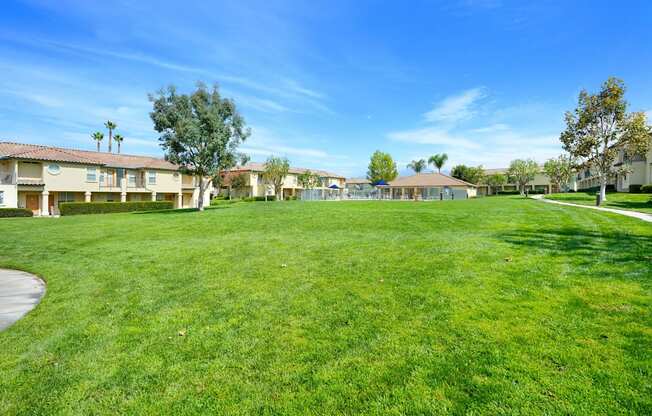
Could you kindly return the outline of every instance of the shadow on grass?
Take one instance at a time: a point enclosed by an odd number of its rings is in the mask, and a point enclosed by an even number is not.
[[[620,208],[634,210],[639,210],[652,209],[652,199],[648,201],[607,201],[608,205],[604,205],[609,207]]]
[[[611,264],[621,262],[640,262],[641,266],[652,267],[652,237],[644,235],[615,231],[596,232],[577,227],[561,227],[559,228],[543,228],[536,230],[515,230],[500,234],[496,237],[501,240],[517,246],[532,248],[545,251],[554,256],[571,256],[578,264],[595,264],[597,260]]]
[[[182,209],[160,210],[144,211],[136,212],[132,213],[138,215],[151,214],[163,215],[178,214],[184,214],[193,212],[197,212],[199,210],[196,208],[186,208]]]

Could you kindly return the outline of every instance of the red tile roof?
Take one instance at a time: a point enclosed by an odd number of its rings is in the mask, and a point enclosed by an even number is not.
[[[323,177],[337,178],[344,179],[344,176],[339,175],[334,173],[321,170],[310,169],[304,168],[290,167],[289,173],[296,174],[300,174],[304,173],[309,170],[314,174]],[[245,171],[263,172],[265,169],[265,163],[260,163],[252,162],[242,166],[238,166],[230,170],[232,172],[247,172]]]
[[[16,159],[49,161],[74,163],[106,166],[133,169],[145,168],[167,170],[179,170],[178,166],[163,159],[151,157],[80,150],[38,145],[9,142],[0,142],[0,159]]]

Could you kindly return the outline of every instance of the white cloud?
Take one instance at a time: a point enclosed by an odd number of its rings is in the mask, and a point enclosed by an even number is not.
[[[507,124],[501,123],[497,123],[484,127],[471,129],[470,131],[474,133],[481,133],[479,134],[492,133],[503,132],[509,130],[510,128]]]
[[[423,115],[428,122],[433,122],[454,123],[471,118],[475,113],[474,108],[477,102],[486,96],[483,88],[479,87],[464,91],[459,94],[447,97],[441,101],[431,110]]]
[[[62,107],[64,105],[63,101],[58,99],[55,97],[45,95],[25,90],[5,89],[0,89],[0,95],[9,95],[38,104],[45,107],[54,108]]]
[[[389,133],[388,136],[391,140],[419,144],[430,144],[460,147],[470,149],[478,148],[479,145],[465,138],[453,136],[448,130],[431,127],[425,127],[427,128],[393,132]]]

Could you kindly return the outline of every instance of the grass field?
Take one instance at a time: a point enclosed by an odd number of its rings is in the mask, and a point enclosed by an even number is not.
[[[396,414],[652,414],[652,228],[648,223],[612,214],[547,204],[518,197],[497,197],[474,200],[438,202],[278,202],[230,204],[203,212],[180,212],[69,217],[57,219],[12,219],[0,221],[0,266],[35,272],[47,281],[47,295],[35,310],[0,335],[0,414]]]
[[[629,210],[652,214],[652,194],[609,193],[607,193],[607,199],[602,206],[610,208]],[[578,192],[574,193],[561,193],[546,195],[545,198],[583,205],[595,205],[596,200],[596,196],[594,192]]]

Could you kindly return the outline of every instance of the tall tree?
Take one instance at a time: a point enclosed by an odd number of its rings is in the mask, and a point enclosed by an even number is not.
[[[278,201],[283,199],[282,188],[284,181],[289,171],[289,162],[287,158],[281,157],[270,156],[264,164],[263,179],[265,183],[272,186],[277,200]]]
[[[100,144],[104,137],[104,134],[98,131],[93,133],[92,132],[91,138],[96,141],[97,149],[98,153],[100,150]]]
[[[596,94],[591,94],[585,90],[580,91],[577,109],[565,113],[566,130],[561,133],[560,139],[565,150],[583,166],[590,169],[597,174],[600,182],[600,201],[606,200],[606,187],[609,179],[619,174],[626,174],[630,172],[631,168],[627,162],[631,156],[638,154],[644,154],[648,151],[652,134],[652,130],[647,123],[645,113],[639,112],[627,113],[627,103],[624,98],[625,86],[623,81],[611,76],[602,86],[600,91]],[[624,164],[614,167],[618,154],[621,150],[624,154]]]
[[[242,173],[230,177],[229,185],[229,199],[231,199],[231,189],[236,190],[237,196],[241,196],[242,192],[247,186],[247,176]]]
[[[482,166],[475,167],[471,167],[464,165],[457,165],[452,168],[451,172],[451,176],[469,183],[474,184],[480,183],[484,177],[484,170]]]
[[[485,181],[488,186],[490,191],[493,190],[493,193],[497,193],[496,192],[497,187],[501,186],[507,183],[507,178],[504,174],[497,173],[490,175],[486,176]]]
[[[149,95],[154,109],[150,114],[155,130],[161,134],[159,139],[167,160],[180,166],[182,172],[197,177],[199,184],[199,194],[198,209],[203,212],[203,196],[209,184],[218,180],[221,171],[231,168],[245,156],[238,152],[238,146],[250,136],[250,130],[245,127],[245,121],[239,113],[233,100],[221,97],[217,85],[209,90],[204,83],[198,83],[195,91],[190,94],[178,94],[174,85],[161,90],[155,95]]]
[[[448,157],[446,153],[440,153],[442,154],[437,154],[433,155],[428,159],[428,163],[433,165],[433,166],[437,168],[439,174],[440,172],[441,174],[441,169],[442,169],[448,159]]]
[[[121,151],[121,144],[124,140],[124,137],[120,134],[116,134],[113,138],[114,140],[117,144],[117,153],[119,154]]]
[[[382,181],[388,182],[393,180],[398,176],[398,172],[396,164],[389,153],[385,153],[378,150],[372,154],[368,168],[367,174],[367,178],[374,185]]]
[[[320,176],[314,173],[309,170],[307,170],[299,175],[298,175],[297,179],[299,184],[305,189],[313,189],[319,184],[320,180]]]
[[[105,126],[108,130],[109,134],[108,139],[108,152],[111,153],[112,151],[113,131],[113,130],[117,128],[117,124],[111,121],[106,121]]]
[[[524,160],[520,159],[516,159],[511,162],[507,172],[509,180],[517,184],[521,195],[525,195],[527,184],[532,181],[540,170],[539,165],[532,159],[528,159]]]
[[[544,172],[549,178],[551,183],[556,186],[559,190],[566,189],[573,175],[573,166],[571,158],[569,156],[561,155],[556,158],[549,159],[544,164],[543,168]]]
[[[420,159],[418,160],[414,160],[410,162],[407,166],[407,168],[411,169],[417,174],[421,173],[426,167],[427,165],[425,160],[424,159]]]

